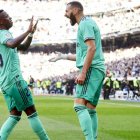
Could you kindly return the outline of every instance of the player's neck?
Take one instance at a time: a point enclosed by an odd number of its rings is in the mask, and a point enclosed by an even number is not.
[[[78,15],[77,20],[77,24],[79,24],[81,20],[84,16],[84,14],[82,13]]]
[[[0,30],[7,30],[6,27],[1,25],[0,28]]]

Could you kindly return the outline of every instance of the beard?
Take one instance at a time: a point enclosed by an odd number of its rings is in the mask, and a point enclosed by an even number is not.
[[[11,23],[8,23],[7,26],[8,31],[13,25],[12,21]]]
[[[13,26],[13,22],[10,20],[5,19],[5,20],[2,21],[2,25],[8,30]]]
[[[70,22],[73,27],[77,22],[75,16],[74,17],[73,13],[71,13],[69,19],[70,17]]]

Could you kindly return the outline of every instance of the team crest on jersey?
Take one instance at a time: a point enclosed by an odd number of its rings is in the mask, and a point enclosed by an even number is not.
[[[8,38],[12,38],[11,34],[8,33],[4,35],[6,36],[4,37]]]
[[[76,47],[80,47],[80,43],[78,41],[76,44]]]
[[[17,53],[17,48],[15,48],[14,51],[14,53]]]

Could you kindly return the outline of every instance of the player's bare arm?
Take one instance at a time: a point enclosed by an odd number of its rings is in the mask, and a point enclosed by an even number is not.
[[[32,16],[30,23],[30,24],[26,32],[17,37],[13,39],[9,39],[6,43],[7,46],[11,48],[15,48],[18,47],[29,34],[30,33],[33,31],[33,18]]]
[[[67,60],[76,61],[76,55],[74,54],[63,54],[59,52],[57,52],[57,56],[50,59],[49,58],[49,62],[55,62],[62,59]]]
[[[85,80],[86,76],[86,74],[88,70],[91,65],[93,59],[96,49],[94,40],[88,40],[85,42],[88,47],[86,58],[81,72],[78,76],[75,81],[77,84],[83,84]]]
[[[19,45],[17,48],[18,50],[25,51],[29,48],[32,41],[32,39],[33,35],[36,30],[38,22],[38,19],[37,21],[33,27],[32,32],[28,35],[27,39],[22,43],[24,44]]]
[[[76,55],[74,54],[70,54],[72,55],[67,55],[67,60],[76,61]]]

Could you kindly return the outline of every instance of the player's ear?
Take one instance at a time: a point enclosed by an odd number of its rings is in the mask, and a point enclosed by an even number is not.
[[[71,10],[74,16],[75,15],[77,14],[77,11],[76,7],[72,7]]]

